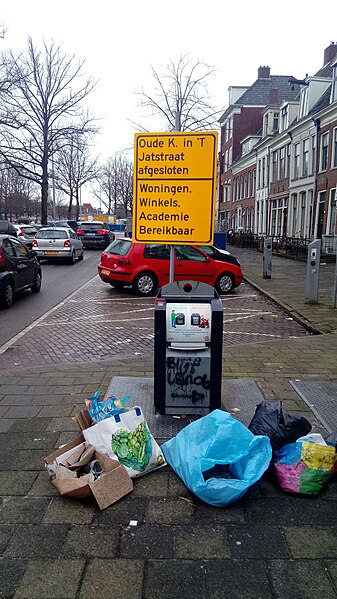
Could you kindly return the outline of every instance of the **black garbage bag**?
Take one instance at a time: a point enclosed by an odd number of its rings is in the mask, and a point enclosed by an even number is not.
[[[282,401],[273,401],[263,400],[257,407],[254,415],[248,427],[251,432],[255,435],[266,435],[270,440],[273,450],[281,449],[284,445],[293,443],[299,438],[309,433],[312,427],[308,420],[302,416],[292,415],[283,410]]]

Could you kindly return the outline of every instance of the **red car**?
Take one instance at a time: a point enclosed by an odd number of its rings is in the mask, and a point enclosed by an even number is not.
[[[122,288],[130,284],[137,295],[146,296],[153,294],[157,288],[169,282],[170,262],[170,246],[166,244],[133,244],[131,239],[123,238],[112,242],[101,255],[101,260],[98,266],[98,272],[101,279],[116,288]],[[211,256],[198,247],[189,245],[178,245],[173,247],[175,255],[174,262],[174,280],[195,280],[207,283],[215,287],[219,293],[225,294],[241,284],[243,277],[240,265],[236,258],[232,255],[223,253],[215,248]]]

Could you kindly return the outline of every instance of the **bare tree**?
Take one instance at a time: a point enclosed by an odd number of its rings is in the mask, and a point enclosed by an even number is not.
[[[29,218],[36,215],[36,199],[35,201],[36,191],[35,184],[19,176],[15,170],[2,165],[0,173],[0,217],[2,214],[5,219],[14,217],[21,220],[25,217]]]
[[[131,212],[132,207],[133,187],[133,166],[132,162],[125,157],[121,157],[120,169],[119,174],[119,197],[120,203],[123,207],[124,212],[124,216],[127,218]]]
[[[91,181],[97,178],[98,170],[98,159],[90,156],[88,136],[76,134],[69,136],[68,143],[64,145],[55,155],[54,174],[56,187],[65,193],[69,198],[69,202],[67,210],[67,218],[71,220],[72,216],[73,204],[75,204],[75,217],[78,221],[80,210],[80,191],[82,186]]]
[[[6,57],[7,64],[16,81],[6,99],[8,116],[11,122],[4,122],[0,138],[0,156],[22,176],[39,184],[41,188],[41,224],[47,223],[49,162],[54,153],[66,143],[71,133],[88,130],[92,125],[92,119],[84,115],[82,106],[85,99],[94,89],[95,83],[83,74],[84,60],[79,60],[75,65],[75,56],[68,56],[61,52],[61,47],[52,42],[48,46],[44,41],[42,52],[35,47],[31,38],[29,38],[27,52],[16,57],[10,52]]]
[[[142,98],[139,105],[145,109],[149,109],[151,118],[160,116],[165,125],[165,130],[174,131],[191,131],[208,129],[217,125],[217,121],[223,110],[219,111],[211,104],[208,91],[207,80],[216,73],[214,68],[200,61],[193,61],[185,53],[176,63],[170,60],[163,73],[159,73],[152,65],[152,73],[156,86],[152,95],[142,90],[138,94]]]
[[[106,160],[106,161],[101,167],[96,178],[99,189],[93,187],[93,193],[107,208],[109,214],[113,213],[116,217],[118,208],[122,206],[125,216],[127,216],[132,204],[132,177],[133,169],[132,164],[122,153],[117,153]]]

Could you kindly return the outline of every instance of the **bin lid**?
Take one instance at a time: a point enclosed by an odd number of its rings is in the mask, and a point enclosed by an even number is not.
[[[212,286],[202,282],[189,280],[183,281],[178,281],[167,284],[161,287],[159,291],[159,295],[166,298],[170,297],[175,298],[177,297],[182,298],[193,298],[193,300],[199,298],[208,299],[212,299],[218,296],[217,292]]]

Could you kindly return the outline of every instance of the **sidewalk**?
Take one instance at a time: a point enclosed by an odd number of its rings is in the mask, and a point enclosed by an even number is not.
[[[36,365],[23,369],[9,369],[0,373],[0,597],[43,599],[174,599],[185,595],[192,599],[329,599],[337,596],[337,484],[334,480],[320,496],[311,498],[285,495],[266,478],[253,486],[240,502],[226,508],[213,508],[195,498],[168,467],[135,480],[133,493],[100,513],[93,501],[77,501],[60,497],[50,483],[43,464],[43,457],[76,435],[77,429],[71,417],[97,388],[104,394],[113,376],[153,377],[153,358],[134,357],[127,359],[69,365],[43,366]],[[322,289],[318,306],[304,304],[306,265],[273,256],[272,280],[262,279],[262,254],[239,248],[229,248],[240,261],[247,280],[288,310],[292,317],[300,320],[312,331],[331,331],[324,334],[309,334],[305,337],[224,348],[222,375],[224,379],[254,379],[266,397],[281,399],[286,410],[303,414],[319,429],[316,418],[290,385],[288,380],[297,379],[337,381],[337,310],[331,308],[335,264],[321,268]],[[138,520],[138,526],[130,530],[124,529],[130,520]]]

